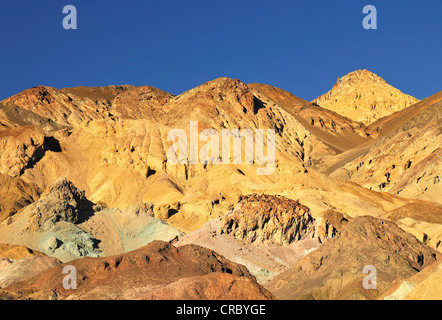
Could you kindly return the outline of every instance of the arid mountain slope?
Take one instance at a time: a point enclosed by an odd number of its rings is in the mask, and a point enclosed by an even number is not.
[[[328,163],[329,158],[372,140],[365,125],[359,122],[353,121],[332,111],[317,106],[297,97],[290,93],[278,88],[267,85],[254,83],[249,85],[260,99],[266,101],[272,101],[286,111],[297,120],[310,133],[303,142],[304,150],[304,165],[315,169],[320,168]]]
[[[221,218],[212,220],[198,230],[179,238],[179,242],[173,243],[179,246],[190,244],[197,244],[223,254],[227,259],[239,263],[244,264],[260,283],[288,268],[300,260],[299,259],[320,246],[322,242],[338,234],[344,220],[343,216],[335,212],[330,212],[322,217],[315,219],[310,214],[310,210],[298,202],[282,196],[274,196],[262,194],[240,196],[234,209]]]
[[[393,284],[392,288],[382,295],[379,299],[390,300],[442,300],[442,262],[440,259],[415,275],[405,279],[397,279]]]
[[[26,257],[37,256],[44,256],[44,254],[40,252],[31,249],[24,246],[16,245],[12,245],[0,243],[0,258],[4,258],[14,260],[18,260]]]
[[[340,234],[324,243],[320,248],[303,258],[293,267],[270,280],[265,286],[280,299],[375,299],[388,290],[393,282],[399,277],[404,278],[414,275],[437,260],[441,259],[440,253],[424,245],[411,235],[399,228],[392,222],[369,217],[358,217],[345,224]],[[364,270],[364,266],[374,266],[376,270],[376,289],[367,289],[363,288]]]
[[[106,256],[136,249],[155,240],[163,240],[168,241],[182,234],[179,231],[154,216],[153,205],[145,204],[138,204],[122,210],[118,209],[107,209],[93,203],[85,197],[85,192],[76,188],[71,182],[65,179],[60,179],[46,190],[37,201],[29,205],[4,221],[0,226],[0,238],[2,242],[19,245],[25,245],[30,248],[58,258],[64,262],[77,258],[87,256]]]
[[[422,108],[418,106],[420,110],[410,119],[379,138],[367,148],[363,154],[334,171],[331,176],[355,182],[369,189],[383,191],[409,198],[419,199],[441,203],[442,186],[440,182],[442,169],[441,157],[442,133],[441,128],[442,102],[438,102]],[[399,121],[403,119],[404,112],[397,114]],[[417,107],[409,107],[414,111]]]
[[[62,129],[65,126],[57,124],[50,119],[46,117],[41,116],[33,112],[19,107],[14,105],[6,105],[0,102],[0,130],[7,128],[12,128],[22,126],[30,125],[34,125],[40,128],[46,132],[51,132]]]
[[[410,203],[390,211],[383,217],[394,222],[402,229],[414,235],[419,240],[432,248],[442,252],[442,205],[436,205],[436,204],[423,201],[412,203]]]
[[[30,168],[38,162],[43,156],[45,152],[45,136],[42,130],[34,126],[23,126],[0,131],[0,173],[8,175],[12,177],[18,177],[24,173],[25,169]]]
[[[273,299],[270,292],[258,285],[244,266],[230,262],[220,255],[210,250],[193,245],[177,248],[165,242],[157,241],[134,251],[105,258],[87,258],[75,260],[68,263],[76,268],[79,281],[76,290],[67,290],[62,287],[63,279],[66,275],[62,272],[65,265],[61,265],[41,273],[26,281],[4,288],[6,292],[10,291],[20,294],[23,298],[28,297],[38,299],[54,298],[59,299],[202,299]]]
[[[54,129],[48,124],[40,119],[45,118],[54,127],[70,126],[77,125],[84,121],[95,119],[102,119],[113,116],[109,111],[111,107],[112,101],[117,95],[135,87],[131,86],[86,87],[67,88],[59,90],[51,87],[41,86],[37,86],[10,97],[2,101],[2,105],[6,106],[6,110],[14,108],[27,116],[29,122],[36,125],[40,122],[44,127],[43,129]],[[33,117],[27,114],[34,113]],[[7,114],[12,112],[3,111]]]
[[[38,161],[28,166],[26,158],[19,160],[20,167],[18,171],[22,180],[28,184],[35,183],[39,190],[44,190],[63,176],[84,190],[91,201],[110,207],[126,208],[141,202],[154,204],[157,216],[185,232],[194,231],[211,219],[222,217],[236,201],[240,194],[257,193],[279,194],[302,201],[311,209],[312,215],[317,216],[329,210],[346,213],[351,216],[367,214],[380,215],[408,203],[408,200],[393,198],[365,190],[354,185],[336,181],[310,170],[327,164],[332,156],[370,139],[364,126],[317,106],[299,106],[300,99],[279,89],[263,85],[247,85],[235,79],[221,78],[208,82],[177,97],[162,93],[169,101],[164,104],[157,119],[141,119],[137,120],[110,118],[87,121],[70,128],[44,134],[43,140],[51,142],[51,146]],[[220,133],[224,129],[275,129],[275,171],[270,175],[257,176],[257,164],[171,164],[166,155],[173,143],[166,137],[171,129],[183,128],[190,140],[189,127],[190,121],[199,121],[199,131],[211,127]],[[127,90],[114,97],[114,101],[126,95],[131,96],[155,89],[141,87]],[[240,153],[252,152],[242,141]],[[158,105],[164,103],[161,98]]]
[[[83,86],[66,88],[59,90],[68,95],[73,95],[81,99],[85,99],[87,101],[91,100],[98,105],[102,105],[107,107],[111,104],[112,100],[116,98],[120,94],[124,93],[137,87],[130,85],[110,85],[112,86],[96,87],[87,87]]]
[[[10,176],[4,174],[0,174],[0,194],[2,195],[0,198],[0,223],[17,212],[24,207],[32,203],[38,199],[40,194],[39,190],[34,184],[30,184],[26,183],[19,178],[14,178]]]
[[[402,110],[395,112],[390,115],[384,117],[372,123],[368,126],[368,130],[371,136],[375,137],[388,134],[391,131],[401,126],[416,116],[423,110],[427,107],[442,101],[442,91],[437,93],[414,104]]]
[[[64,261],[88,261],[121,254],[123,262],[126,253],[158,240],[171,241],[180,249],[190,244],[197,244],[219,253],[235,263],[244,264],[260,283],[269,279],[282,279],[274,289],[281,296],[317,298],[377,298],[399,277],[409,277],[428,264],[436,250],[442,250],[442,223],[439,218],[440,203],[440,93],[393,114],[392,101],[409,101],[378,77],[362,70],[343,77],[328,96],[341,95],[345,101],[364,101],[377,116],[387,109],[389,115],[368,125],[345,117],[339,113],[306,101],[278,88],[261,84],[246,84],[236,79],[218,78],[176,96],[149,86],[78,87],[61,89],[35,87],[5,100],[0,105],[0,241],[28,247]],[[110,278],[109,287],[100,287],[87,277],[87,290],[72,298],[132,298],[149,299],[172,298],[236,298],[244,294],[248,297],[271,298],[250,278],[239,280],[236,274],[185,274],[156,286],[149,284],[138,293],[127,288],[115,296],[109,291],[122,283],[116,271]],[[186,155],[190,158],[191,122],[198,121],[197,137],[199,149],[206,144],[209,128],[221,138],[222,130],[228,129],[233,136],[237,130],[275,129],[275,166],[270,175],[259,175],[257,169],[263,167],[256,158],[255,147],[244,143],[246,134],[241,139],[241,163],[174,163],[168,158],[173,142],[168,136],[172,129],[183,129],[187,137]],[[358,269],[371,258],[382,265],[381,289],[374,293],[360,290]],[[59,293],[59,283],[48,291],[41,291],[41,287],[22,292],[18,297],[49,298],[67,298],[70,294]],[[303,265],[308,284],[290,274],[294,265]],[[316,272],[309,261],[316,254],[328,266]],[[21,262],[8,270],[27,270],[31,263]],[[245,163],[246,154],[254,156],[251,163]],[[217,145],[221,157],[225,142]],[[49,266],[42,259],[39,271]],[[344,271],[344,261],[349,261],[350,269]],[[9,268],[11,263],[4,259],[2,265]],[[15,288],[6,295],[16,297]],[[230,149],[227,159],[232,160],[234,155]],[[402,230],[391,223],[378,218],[394,221]],[[358,245],[360,237],[367,241]],[[348,224],[347,233],[340,234]],[[420,263],[421,252],[425,263]]]
[[[405,94],[390,85],[383,79],[377,75],[367,70],[356,70],[338,79],[332,89],[328,92],[316,98],[313,102],[324,108],[334,111],[353,120],[368,124],[373,122],[396,111],[403,109],[417,102],[418,99]]]
[[[159,89],[149,86],[142,86],[140,87],[136,87],[121,93],[111,101],[112,106],[110,110],[112,115],[120,119],[161,119],[164,113],[163,111],[163,107],[169,100],[173,98],[173,95]]]

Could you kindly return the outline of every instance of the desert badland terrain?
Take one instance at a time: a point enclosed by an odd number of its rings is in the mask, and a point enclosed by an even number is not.
[[[81,87],[58,89],[40,86],[25,90],[0,102],[0,299],[442,299],[442,149],[442,91],[420,101],[394,88],[379,76],[367,70],[357,70],[339,78],[330,91],[309,102],[279,88],[257,83],[246,84],[237,79],[221,78],[210,81],[177,96],[150,86]],[[271,174],[258,175],[256,169],[263,166],[256,158],[248,164],[245,157],[253,152],[245,142],[241,144],[242,161],[228,164],[209,162],[170,163],[167,155],[174,142],[167,137],[172,129],[181,129],[191,137],[190,122],[198,122],[198,133],[208,128],[220,133],[225,129],[275,130],[275,163]],[[64,266],[74,266],[77,271],[77,289],[64,289]],[[367,289],[363,286],[366,265],[376,268],[376,287]]]

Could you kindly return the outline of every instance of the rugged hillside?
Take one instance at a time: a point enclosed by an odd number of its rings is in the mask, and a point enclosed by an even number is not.
[[[0,194],[2,195],[0,198],[0,223],[17,212],[24,207],[30,204],[35,201],[39,198],[39,190],[34,184],[30,184],[26,183],[19,178],[12,178],[11,176],[0,174]]]
[[[173,95],[159,89],[149,86],[144,86],[131,89],[121,93],[112,100],[110,111],[112,115],[120,119],[152,119],[156,120],[161,118],[164,114],[163,107],[169,100],[173,98]]]
[[[440,182],[442,169],[441,156],[442,134],[440,120],[442,116],[442,102],[438,102],[423,108],[407,121],[383,135],[367,148],[363,154],[334,171],[331,175],[340,179],[353,181],[371,190],[383,191],[409,198],[414,198],[441,203],[442,186]],[[403,114],[391,115],[391,118],[402,118]],[[415,107],[410,107],[414,111]]]
[[[394,222],[402,229],[412,234],[422,242],[436,250],[442,252],[442,205],[437,205],[427,202],[422,201],[414,203],[410,203],[390,211],[383,217]]]
[[[0,147],[1,151],[0,156],[0,173],[8,175],[12,177],[18,177],[24,173],[25,169],[33,167],[43,156],[45,152],[45,136],[42,130],[34,126],[24,126],[0,131]]]
[[[40,252],[31,249],[24,246],[18,245],[12,245],[0,243],[0,257],[12,260],[18,260],[26,257],[37,256],[44,256],[44,254]]]
[[[248,243],[259,242],[279,245],[288,244],[308,237],[313,238],[317,237],[319,241],[323,241],[335,235],[337,231],[332,225],[316,226],[313,218],[310,214],[310,209],[302,205],[298,202],[282,197],[263,195],[251,195],[249,196],[240,197],[239,201],[235,210],[225,216],[220,223],[220,232],[230,234],[234,237]]]
[[[280,299],[375,299],[388,290],[395,279],[411,277],[437,260],[441,259],[440,253],[424,245],[411,235],[399,228],[393,222],[369,217],[358,217],[347,223],[338,236],[326,242],[319,248],[302,259],[293,267],[270,280],[265,286]],[[363,273],[364,267],[369,265],[376,267],[376,289],[363,289],[363,278],[368,275]]]
[[[46,132],[51,132],[62,129],[65,126],[57,124],[50,119],[39,115],[33,112],[19,107],[14,105],[5,105],[0,102],[0,130],[7,128],[11,128],[28,125],[34,125],[40,128]]]
[[[437,93],[414,104],[402,110],[395,112],[388,116],[386,116],[372,123],[368,126],[368,130],[371,136],[375,136],[375,137],[388,134],[392,130],[396,129],[410,120],[417,115],[423,110],[427,107],[442,101],[442,91]]]
[[[440,259],[424,269],[424,270],[415,275],[405,279],[397,279],[393,284],[392,288],[382,295],[379,299],[390,300],[442,300],[442,262]]]
[[[181,235],[179,231],[169,226],[159,219],[154,217],[153,205],[141,204],[123,210],[115,209],[104,209],[88,200],[83,190],[79,190],[68,179],[60,179],[48,188],[37,201],[29,205],[4,221],[0,226],[0,241],[7,243],[19,245],[25,245],[31,249],[40,251],[64,261],[68,261],[85,256],[106,256],[135,249],[156,240],[170,240]]]
[[[196,244],[214,251],[235,263],[244,264],[260,283],[286,278],[273,289],[279,296],[302,297],[375,298],[388,289],[395,278],[412,276],[432,259],[434,250],[442,250],[442,222],[440,218],[440,115],[442,97],[440,93],[405,108],[414,98],[407,97],[370,72],[361,70],[342,77],[329,94],[312,104],[282,89],[262,84],[246,84],[237,79],[217,78],[176,96],[149,86],[82,87],[59,89],[41,86],[26,90],[0,102],[0,242],[24,246],[65,262],[86,263],[91,267],[106,257],[118,255],[116,266],[122,273],[140,271],[133,266],[117,267],[134,251],[157,240],[171,242],[180,249]],[[151,278],[140,278],[149,284],[138,293],[125,286],[121,294],[113,295],[110,290],[122,284],[119,272],[110,267],[109,287],[99,287],[94,273],[86,274],[87,289],[78,298],[118,297],[147,299],[176,298],[237,298],[241,295],[252,298],[272,298],[250,277],[231,274],[225,269],[218,273],[180,273],[191,260],[177,266],[176,277],[154,286]],[[360,290],[356,270],[373,259],[381,264],[381,289],[373,294]],[[71,294],[59,293],[59,282],[48,291],[41,291],[44,276],[40,274],[40,284],[30,291],[9,290],[0,294],[4,298],[66,298]],[[175,129],[183,129],[187,144],[182,151],[188,158],[186,163],[175,163],[168,157],[178,146],[169,135]],[[262,155],[257,156],[256,138],[268,136],[256,130],[275,129],[275,158],[274,167],[265,142]],[[26,263],[3,258],[0,268],[10,268],[5,281],[22,281],[10,276],[32,267],[33,260]],[[289,273],[301,264],[308,280],[306,286]],[[310,268],[309,258],[321,255],[328,268]],[[240,156],[231,150],[222,151],[240,137]],[[53,262],[40,260],[34,261],[41,271]],[[198,140],[197,153],[190,142],[192,137]],[[209,156],[210,163],[202,163],[202,152]],[[325,105],[334,103],[338,109],[329,110]],[[419,263],[420,252],[425,257],[424,263]],[[268,175],[259,174],[267,165]],[[199,161],[189,161],[196,153]],[[247,139],[247,128],[254,136]],[[221,141],[224,132],[229,141]],[[197,121],[198,129],[190,126]]]
[[[334,111],[355,121],[359,121],[368,124],[373,122],[396,111],[398,111],[418,102],[418,99],[405,94],[390,85],[383,79],[377,75],[367,70],[356,70],[338,79],[332,89],[328,92],[316,98],[313,102],[324,108]]]
[[[80,124],[81,122],[96,119],[104,119],[113,115],[110,113],[111,101],[119,94],[135,87],[132,86],[87,87],[66,88],[60,90],[51,87],[41,86],[37,86],[1,101],[5,108],[6,116],[11,113],[10,109],[15,110],[26,115],[25,121],[37,125],[41,123],[46,129],[60,128],[64,126],[71,126]],[[45,122],[53,123],[52,127]],[[48,119],[43,122],[42,119]]]
[[[340,214],[336,212],[327,212],[323,217],[313,218],[310,214],[310,209],[296,201],[280,196],[251,194],[253,195],[240,196],[234,208],[221,218],[210,221],[198,230],[179,238],[175,245],[180,246],[193,243],[203,246],[220,253],[230,260],[239,263],[244,264],[257,279],[261,283],[298,262],[300,258],[319,247],[322,242],[337,235],[346,219]]]
[[[59,299],[200,299],[273,299],[271,293],[257,284],[245,267],[231,262],[213,251],[193,245],[177,248],[165,242],[157,241],[134,251],[105,258],[87,258],[75,260],[68,263],[76,268],[79,281],[76,290],[67,290],[62,287],[63,279],[66,275],[62,272],[64,265],[57,266],[26,280],[3,289],[7,292],[19,293],[23,297],[42,299],[52,298]]]
[[[91,201],[110,207],[124,208],[141,202],[152,203],[164,212],[162,217],[182,230],[187,232],[196,230],[210,219],[221,217],[241,194],[259,192],[287,195],[295,199],[302,197],[315,215],[328,210],[339,210],[345,203],[333,195],[337,189],[353,199],[350,206],[344,205],[349,214],[362,214],[361,207],[367,212],[382,212],[382,206],[387,205],[389,210],[406,202],[384,201],[383,197],[368,195],[362,198],[358,195],[366,191],[352,186],[337,185],[325,177],[319,177],[308,169],[323,165],[330,156],[371,139],[367,134],[365,127],[329,111],[310,105],[305,107],[298,105],[301,100],[280,89],[262,85],[247,85],[235,79],[221,78],[206,83],[176,97],[172,97],[149,87],[130,88],[116,96],[112,95],[105,99],[122,102],[125,96],[136,98],[137,94],[151,96],[150,91],[159,97],[150,99],[146,106],[139,104],[146,116],[150,113],[158,115],[156,119],[118,120],[114,117],[86,122],[53,133],[45,133],[44,137],[56,147],[46,151],[38,162],[31,166],[22,165],[20,178],[27,183],[35,183],[40,190],[46,189],[60,177],[65,177],[84,190]],[[275,169],[271,175],[258,177],[256,159],[254,164],[208,165],[201,163],[176,165],[168,162],[166,154],[172,145],[167,136],[171,129],[183,128],[190,138],[189,127],[190,121],[199,121],[198,133],[210,127],[219,132],[224,129],[275,129]],[[240,153],[252,152],[242,141]],[[158,106],[148,105],[158,100]],[[165,102],[159,112],[157,107]]]
[[[362,123],[353,121],[332,111],[317,106],[297,97],[290,93],[280,89],[267,85],[254,83],[249,85],[257,96],[264,101],[271,101],[279,106],[296,119],[310,134],[302,141],[304,149],[304,165],[315,169],[320,168],[328,163],[328,159],[333,156],[339,154],[352,148],[372,140],[366,126]]]

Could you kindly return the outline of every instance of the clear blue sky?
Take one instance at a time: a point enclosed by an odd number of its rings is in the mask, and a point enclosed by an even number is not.
[[[0,6],[0,100],[33,86],[44,85],[60,88],[82,85],[97,86],[116,84],[150,85],[177,94],[218,77],[227,76],[247,83],[258,82],[277,86],[309,101],[330,89],[337,77],[358,69],[367,69],[378,74],[395,87],[420,99],[442,90],[442,0],[436,0],[303,0],[243,1],[239,0],[199,1],[188,0],[170,1],[128,0],[122,1],[106,0],[76,1],[72,0],[10,1],[2,0]],[[362,26],[363,17],[362,8],[369,4],[376,5],[378,16],[378,30],[364,30]],[[64,30],[62,8],[69,4],[75,5],[78,11],[78,30]]]

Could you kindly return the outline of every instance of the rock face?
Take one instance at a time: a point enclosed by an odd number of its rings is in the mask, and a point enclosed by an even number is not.
[[[22,127],[9,129],[0,131],[0,173],[15,177],[20,176],[26,168],[32,167],[44,154],[44,147],[45,137],[43,131],[34,126],[24,126]]]
[[[406,279],[397,279],[393,284],[392,288],[382,295],[379,299],[390,300],[442,300],[442,262],[438,260],[417,274]]]
[[[154,217],[153,205],[141,203],[123,210],[102,208],[87,199],[84,190],[79,190],[67,178],[61,178],[48,188],[37,201],[24,208],[20,212],[6,220],[0,227],[0,239],[5,242],[16,244],[22,244],[51,256],[55,257],[65,262],[81,257],[87,256],[98,257],[133,250],[156,240],[162,240],[169,241],[182,233],[161,220]]]
[[[417,102],[418,99],[405,94],[390,85],[383,79],[377,75],[367,70],[357,70],[337,79],[336,83],[330,91],[316,98],[313,102],[324,108],[334,111],[353,120],[362,122],[368,124],[373,122],[396,111],[401,110]]]
[[[280,299],[375,299],[388,290],[395,279],[410,277],[441,258],[440,253],[424,245],[413,236],[399,228],[393,223],[389,221],[366,216],[356,218],[347,223],[338,236],[326,242],[322,246],[299,261],[296,265],[272,279],[265,286]],[[376,289],[364,289],[363,282],[365,275],[363,271],[365,266],[375,266],[377,276]]]
[[[97,245],[99,241],[90,234],[81,229],[78,225],[90,217],[93,213],[93,203],[86,199],[84,191],[77,189],[71,182],[66,179],[62,178],[47,189],[37,201],[24,208],[19,212],[4,222],[0,228],[0,238],[4,242],[15,244],[21,244],[33,249],[40,251],[64,261],[83,256],[96,256],[100,251]]]
[[[70,88],[60,90],[51,87],[39,86],[26,90],[2,101],[5,106],[15,106],[33,113],[61,126],[74,126],[79,124],[83,121],[106,118],[110,116],[109,109],[111,104],[111,100],[120,93],[134,87],[131,86],[114,86],[99,88],[88,88],[84,87]]]
[[[256,242],[275,244],[279,245],[288,244],[306,238],[318,237],[314,219],[310,214],[310,210],[298,202],[280,196],[258,195],[253,195],[240,197],[238,204],[233,212],[225,216],[220,223],[220,232],[230,234],[242,241],[250,243]],[[323,229],[324,233],[320,235],[320,241],[336,235],[337,231],[333,226],[327,224]]]
[[[0,223],[7,219],[16,213],[21,209],[26,206],[32,203],[38,199],[40,195],[39,189],[33,184],[29,184],[25,182],[19,178],[12,178],[11,176],[0,174],[0,194],[2,195],[0,199]]]
[[[164,113],[162,107],[173,98],[173,95],[159,89],[149,86],[142,86],[124,92],[115,97],[112,101],[111,113],[116,117],[122,119],[161,119],[161,117]]]
[[[440,128],[440,120],[442,116],[442,102],[437,102],[422,109],[415,113],[414,117],[402,124],[398,118],[399,125],[394,128],[390,125],[389,131],[372,143],[363,154],[349,162],[333,172],[332,176],[358,183],[368,189],[387,192],[409,198],[418,198],[424,200],[441,203],[442,185],[440,181],[442,169],[441,155],[442,135]],[[401,113],[390,116],[391,119],[402,117]]]
[[[94,213],[93,203],[88,200],[85,195],[85,191],[77,189],[73,184],[65,178],[61,178],[52,185],[45,191],[37,202],[25,209],[28,213],[26,230],[34,232],[40,230],[44,231],[51,229],[53,225],[59,222],[65,222],[73,224],[78,224],[88,219]]]
[[[210,250],[192,245],[182,247],[178,249],[166,242],[156,241],[148,245],[134,251],[106,258],[89,258],[76,260],[68,263],[76,268],[78,282],[76,290],[67,290],[63,288],[64,264],[45,271],[26,281],[4,288],[6,292],[20,292],[27,297],[43,299],[53,295],[59,299],[138,299],[147,298],[176,299],[199,298],[242,299],[269,299],[274,298],[269,292],[257,284],[245,267],[228,261],[223,257]],[[222,291],[230,283],[232,287]]]
[[[180,246],[192,243],[203,246],[220,253],[230,260],[239,263],[244,264],[257,279],[260,284],[296,263],[303,257],[320,246],[322,242],[337,235],[342,226],[347,220],[340,214],[336,212],[326,212],[322,217],[313,218],[310,214],[310,209],[296,201],[280,196],[260,194],[240,196],[235,208],[227,213],[224,217],[210,221],[199,230],[179,238],[175,245]]]

